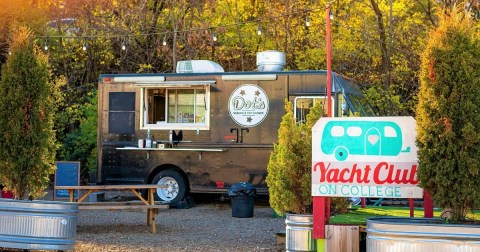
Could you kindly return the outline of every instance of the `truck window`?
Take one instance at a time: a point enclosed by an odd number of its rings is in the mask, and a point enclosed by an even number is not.
[[[207,91],[205,87],[199,87],[197,88],[147,88],[144,92],[145,102],[143,110],[144,110],[144,127],[164,129],[179,129],[186,128],[205,129],[208,116],[207,101]]]
[[[306,97],[296,97],[294,101],[294,115],[297,123],[305,123],[306,121],[306,117],[310,111],[314,104],[314,102],[320,102],[324,112],[325,117],[327,114],[327,101],[326,103],[327,98],[324,96],[308,96],[310,97],[304,96]],[[332,104],[333,106],[333,101],[334,99],[332,97]]]

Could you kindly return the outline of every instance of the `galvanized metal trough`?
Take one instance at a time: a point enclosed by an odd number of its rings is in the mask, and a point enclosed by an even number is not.
[[[74,250],[77,223],[78,205],[74,203],[46,201],[28,201],[20,200],[0,199],[0,248],[10,248],[40,250]]]
[[[480,251],[480,225],[464,225],[444,224],[441,219],[380,217],[378,218],[372,218],[367,220],[367,252],[389,252],[412,251],[445,252],[469,252]]]
[[[286,214],[286,221],[285,219],[286,227],[286,251],[316,251],[316,244],[313,238],[313,215],[291,214]]]

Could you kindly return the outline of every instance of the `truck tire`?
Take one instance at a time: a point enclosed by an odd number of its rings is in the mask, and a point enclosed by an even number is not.
[[[165,185],[169,188],[160,188],[156,190],[155,196],[155,200],[165,201],[169,201],[171,203],[176,203],[184,199],[186,195],[186,182],[182,175],[178,172],[173,170],[165,170],[156,174],[152,181],[152,184]]]

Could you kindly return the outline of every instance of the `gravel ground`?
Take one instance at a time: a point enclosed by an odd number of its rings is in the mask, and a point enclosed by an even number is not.
[[[229,202],[224,203],[212,202],[197,205],[189,209],[168,209],[160,210],[156,220],[157,234],[152,234],[150,227],[146,226],[146,212],[136,211],[85,210],[79,213],[76,240],[76,251],[207,251],[274,251],[281,250],[282,246],[277,246],[276,233],[285,229],[284,218],[273,218],[273,212],[270,207],[260,204],[255,205],[253,218],[233,218]]]
[[[93,252],[98,251],[167,251],[171,252],[178,251],[284,251],[284,245],[277,245],[276,232],[285,232],[285,223],[283,218],[275,218],[272,210],[268,204],[268,199],[262,198],[255,199],[254,214],[253,218],[240,218],[232,217],[232,209],[230,200],[221,200],[211,195],[194,197],[195,206],[188,209],[159,209],[159,213],[156,218],[156,234],[151,233],[151,227],[146,226],[146,210],[81,210],[78,215],[75,251]],[[122,197],[130,197],[121,192],[109,192],[105,194],[106,199]],[[52,200],[50,191],[43,200]],[[12,251],[16,252],[21,250],[8,250],[0,247],[0,251]]]

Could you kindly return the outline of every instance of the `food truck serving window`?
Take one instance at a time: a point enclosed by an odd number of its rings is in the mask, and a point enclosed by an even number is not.
[[[209,109],[209,93],[210,89],[208,85],[204,86],[200,85],[199,86],[185,87],[142,87],[141,111],[143,111],[141,121],[142,123],[141,128],[174,129],[208,129]]]

